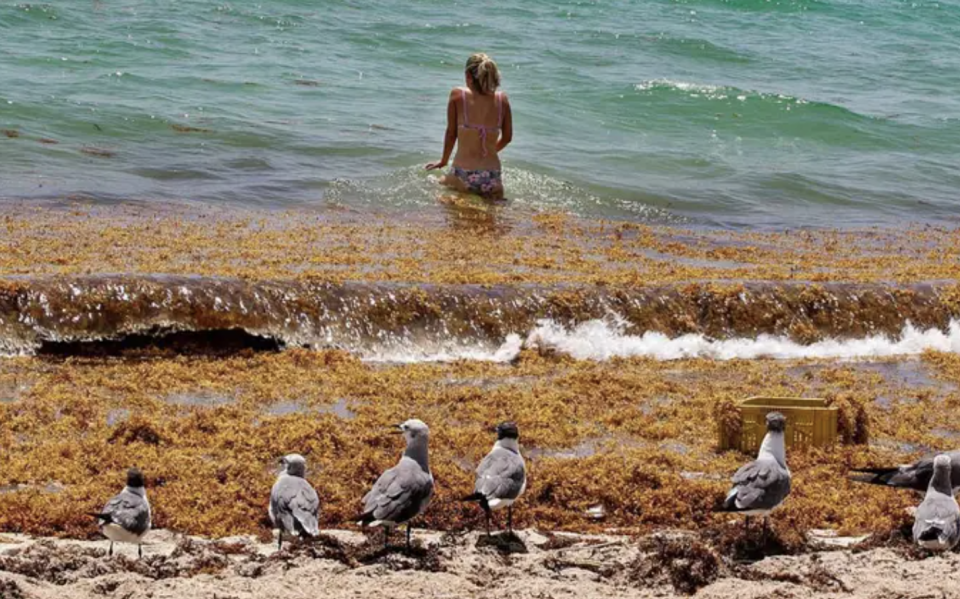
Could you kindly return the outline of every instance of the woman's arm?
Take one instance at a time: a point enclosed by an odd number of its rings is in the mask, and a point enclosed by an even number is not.
[[[427,164],[426,170],[435,170],[445,167],[448,163],[456,143],[457,139],[457,89],[451,91],[448,101],[447,112],[447,125],[444,137],[443,155],[440,161]]]
[[[501,135],[497,145],[497,153],[501,152],[505,147],[511,143],[513,135],[512,120],[512,113],[509,101],[505,93],[502,94],[503,110],[503,122],[501,126]]]

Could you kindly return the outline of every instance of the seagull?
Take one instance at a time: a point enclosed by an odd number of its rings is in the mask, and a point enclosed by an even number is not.
[[[364,527],[376,527],[381,526],[385,528],[384,541],[386,545],[388,533],[399,524],[407,523],[406,543],[408,551],[411,546],[411,526],[410,521],[423,512],[432,498],[434,487],[434,480],[429,468],[428,453],[429,427],[420,420],[410,419],[397,427],[406,440],[406,448],[402,457],[397,465],[383,473],[363,499],[364,508],[359,524]]]
[[[126,487],[117,495],[108,501],[102,511],[91,515],[97,518],[101,533],[110,540],[109,556],[113,555],[113,542],[137,543],[138,547],[138,556],[142,558],[142,539],[151,528],[151,509],[146,494],[143,475],[139,469],[131,468],[127,473]]]
[[[282,549],[282,540],[284,532],[301,536],[306,535],[314,537],[319,534],[318,520],[319,508],[319,498],[315,490],[305,478],[306,463],[304,457],[298,454],[290,454],[281,459],[282,469],[271,491],[269,510],[270,519],[279,530],[278,539],[278,551]]]
[[[519,448],[519,430],[514,422],[503,422],[496,427],[497,440],[493,448],[481,462],[476,470],[475,492],[462,500],[467,501],[477,501],[485,512],[487,537],[490,535],[490,526],[491,512],[506,507],[508,511],[507,528],[512,534],[512,505],[526,490],[526,476],[525,463]]]
[[[907,488],[927,492],[934,470],[934,460],[937,454],[929,454],[912,463],[895,467],[867,468],[853,470],[858,474],[851,477],[853,481],[899,488]],[[954,492],[960,487],[960,449],[944,453],[951,459],[951,479]]]
[[[943,551],[953,549],[960,541],[960,507],[954,497],[951,481],[952,460],[949,454],[940,454],[933,459],[933,474],[925,498],[916,511],[912,537],[918,545],[928,550]]]
[[[734,485],[726,497],[721,511],[741,513],[747,516],[744,526],[749,526],[749,517],[755,515],[764,516],[764,537],[767,529],[767,515],[782,503],[789,493],[791,486],[791,475],[786,463],[785,455],[784,434],[786,419],[780,412],[772,412],[766,415],[767,432],[764,438],[756,460],[740,468],[734,475],[732,479]]]

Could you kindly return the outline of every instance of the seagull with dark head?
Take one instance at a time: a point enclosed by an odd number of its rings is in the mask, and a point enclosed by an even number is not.
[[[524,460],[520,452],[518,426],[512,422],[503,422],[496,427],[497,439],[492,449],[481,462],[476,470],[475,492],[464,498],[464,501],[476,501],[485,512],[487,536],[490,534],[491,512],[504,508],[508,509],[507,528],[512,533],[512,505],[522,495],[526,488],[526,472]]]
[[[110,541],[109,556],[113,555],[113,542],[123,542],[138,545],[138,556],[142,557],[142,540],[151,527],[151,509],[147,496],[142,472],[136,468],[130,468],[127,473],[126,485],[120,493],[109,500],[100,513],[91,514],[97,519],[101,533]]]
[[[429,504],[434,490],[434,480],[429,467],[428,451],[429,427],[418,419],[411,419],[398,426],[396,431],[404,436],[406,443],[405,451],[398,464],[384,472],[363,499],[363,512],[359,519],[359,524],[364,527],[385,527],[384,541],[387,542],[389,532],[399,525],[407,523],[406,541],[408,551],[411,546],[411,521],[423,512]]]
[[[954,497],[951,479],[951,457],[945,454],[935,456],[933,463],[933,472],[925,498],[916,511],[913,535],[915,542],[923,548],[934,551],[945,551],[953,549],[960,541],[960,507]]]
[[[298,454],[289,454],[281,459],[281,471],[271,491],[269,513],[272,522],[279,529],[278,540],[278,551],[282,548],[283,532],[301,537],[307,536],[316,537],[319,533],[318,519],[319,513],[319,498],[315,490],[305,478],[306,464],[304,457]]]
[[[764,534],[766,534],[768,514],[780,505],[789,494],[791,487],[791,475],[786,463],[784,433],[786,425],[786,418],[780,412],[771,412],[766,417],[767,432],[763,440],[756,460],[740,468],[732,477],[733,487],[724,500],[722,511],[744,514],[747,518],[745,524],[749,526],[749,517],[756,515],[764,517]]]

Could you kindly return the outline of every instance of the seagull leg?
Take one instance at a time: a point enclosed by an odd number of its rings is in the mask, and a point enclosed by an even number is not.
[[[108,555],[108,557],[112,557],[113,555],[113,541],[111,541],[110,544]]]
[[[764,515],[763,520],[763,528],[761,540],[764,547],[766,546],[768,534],[768,517]]]
[[[512,505],[508,506],[507,529],[509,534],[511,535],[513,534],[512,521]]]
[[[282,536],[283,530],[281,527],[278,532],[278,552],[283,549],[282,548]]]
[[[138,558],[141,559],[142,559],[143,555],[142,554],[142,544],[139,544],[138,542]]]
[[[412,549],[411,532],[412,523],[408,522],[407,530],[406,535],[406,546],[408,553]]]
[[[749,516],[745,516],[744,525],[745,535],[749,534],[750,524],[750,516],[748,515]]]

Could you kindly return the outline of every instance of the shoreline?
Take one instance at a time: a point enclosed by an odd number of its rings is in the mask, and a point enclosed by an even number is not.
[[[715,548],[735,547],[740,529],[712,510],[729,487],[729,478],[750,456],[717,450],[717,426],[734,402],[754,395],[822,397],[841,412],[841,440],[834,448],[791,452],[787,459],[795,478],[795,490],[772,523],[782,552],[800,552],[814,528],[885,538],[906,526],[914,495],[848,482],[849,469],[903,463],[925,450],[952,447],[960,433],[960,357],[949,343],[861,360],[786,357],[680,358],[669,362],[638,355],[576,360],[573,353],[520,347],[510,361],[366,362],[346,348],[255,347],[213,335],[208,353],[183,345],[150,344],[85,354],[69,343],[102,325],[105,338],[131,331],[124,311],[160,326],[194,321],[203,332],[229,329],[263,288],[280,285],[281,323],[340,304],[307,303],[304,289],[331,289],[354,298],[335,317],[357,308],[365,333],[412,330],[414,342],[432,321],[436,332],[494,339],[540,317],[539,299],[518,308],[518,290],[572,288],[583,292],[550,296],[548,314],[572,326],[606,317],[602,296],[628,310],[657,305],[667,288],[679,298],[652,312],[636,311],[636,330],[717,334],[727,326],[747,337],[786,331],[804,348],[838,330],[862,335],[871,313],[878,331],[893,335],[907,318],[927,323],[934,337],[957,309],[960,230],[765,233],[703,232],[539,214],[499,220],[452,213],[442,228],[324,215],[167,216],[81,209],[64,213],[38,212],[1,219],[0,263],[5,327],[33,326],[63,351],[0,360],[0,537],[6,531],[85,538],[96,530],[89,515],[120,489],[126,467],[143,469],[156,526],[211,538],[266,534],[265,510],[278,456],[297,451],[307,458],[307,477],[321,498],[321,527],[349,521],[372,480],[396,461],[400,448],[383,427],[414,416],[431,425],[431,462],[438,494],[420,524],[432,530],[462,530],[480,521],[478,510],[455,502],[473,487],[474,469],[493,441],[488,427],[503,420],[517,421],[532,481],[516,515],[517,526],[598,533],[611,528],[641,535],[667,530],[697,530],[699,545],[659,547],[670,563],[722,563]],[[282,572],[295,566],[311,584],[369,596],[408,583],[427,596],[489,596],[498,583],[519,597],[673,596],[672,566],[642,563],[611,570],[605,557],[563,566],[549,548],[505,557],[447,535],[449,555],[426,552],[424,560],[352,567],[340,561],[360,550],[324,547],[320,565],[295,556],[292,565],[236,547],[211,552],[190,543],[148,566],[103,567],[99,555],[68,549],[62,561],[89,565],[94,575],[71,589],[80,594],[139,597],[150,572],[168,572],[147,585],[153,596],[296,596],[301,590]],[[773,558],[774,573],[721,576],[700,592],[730,595],[749,582],[758,598],[781,592],[814,598],[848,587],[884,588],[886,562],[913,569],[910,554],[885,547]],[[181,322],[156,307],[174,286],[207,298],[178,306]],[[54,546],[37,549],[35,577],[58,575],[50,559]],[[177,282],[134,299],[127,281],[142,280],[147,288],[164,279]],[[248,556],[253,577],[232,571],[233,550]],[[609,559],[633,565],[639,549],[631,544]],[[248,290],[226,312],[227,282]],[[861,559],[875,578],[864,582],[849,566]],[[696,290],[692,279],[744,282]],[[607,515],[602,523],[586,516],[599,504]],[[199,575],[181,581],[177,563]],[[61,317],[79,333],[51,325]],[[927,562],[954,565],[952,555]]]
[[[447,362],[458,358],[512,362],[523,348],[555,352],[557,343],[575,346],[588,335],[575,332],[583,326],[604,329],[610,348],[659,336],[648,345],[676,346],[675,357],[695,357],[712,346],[753,340],[759,353],[763,337],[776,337],[766,345],[786,345],[799,354],[819,342],[849,343],[874,337],[877,345],[892,345],[894,339],[933,330],[954,337],[955,320],[960,313],[960,286],[949,284],[805,283],[794,281],[733,283],[699,282],[631,287],[555,285],[406,284],[394,282],[318,282],[299,280],[250,281],[227,277],[116,275],[49,275],[0,279],[0,349],[9,354],[76,356],[105,354],[114,355],[143,346],[180,347],[183,354],[219,350],[223,355],[240,350],[271,351],[294,348],[341,349],[368,360],[391,361],[387,356],[448,355]],[[917,354],[919,349],[943,346],[947,338],[943,334],[938,345],[933,339],[902,352]],[[690,342],[685,349],[681,337],[698,338],[700,350]]]
[[[0,243],[0,277],[101,275],[238,277],[248,281],[293,280],[341,283],[347,281],[417,284],[651,286],[688,283],[692,281],[913,284],[958,281],[957,263],[960,259],[960,229],[920,226],[902,229],[748,231],[698,230],[681,227],[574,217],[560,212],[485,211],[446,206],[429,224],[370,212],[330,208],[279,211],[243,210],[235,214],[222,207],[175,210],[122,207],[79,207],[1,212],[4,235]]]

